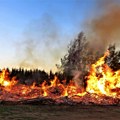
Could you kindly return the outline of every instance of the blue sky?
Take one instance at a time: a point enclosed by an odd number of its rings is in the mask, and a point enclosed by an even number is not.
[[[24,50],[18,45],[21,41],[21,44],[26,38],[27,40],[25,33],[29,39],[32,39],[36,41],[34,42],[39,42],[41,46],[41,48],[37,46],[36,48],[40,48],[36,50],[40,51],[48,51],[48,53],[45,57],[49,57],[54,64],[56,64],[60,58],[64,55],[66,48],[65,47],[71,40],[74,36],[82,30],[83,30],[83,26],[82,25],[84,21],[87,18],[94,15],[95,11],[94,12],[96,5],[96,0],[0,0],[0,55],[0,66],[1,68],[6,67],[14,67],[18,66],[19,67],[18,59],[23,59],[19,57],[21,57],[23,53],[24,55]],[[44,37],[43,41],[38,39],[42,38],[45,34],[44,32],[48,33],[52,31],[55,32],[57,31],[57,34],[59,34],[55,39],[60,39],[54,44],[48,45],[53,48],[52,50],[56,51],[55,46],[59,47],[56,43],[60,43],[60,46],[64,52],[61,52],[60,56],[58,56],[56,61],[53,60],[52,55],[46,48],[44,42],[47,39],[51,41],[52,41],[52,39],[47,38],[49,37]],[[45,62],[46,65],[45,70],[49,65],[48,69],[53,68],[50,68],[55,66],[48,62],[48,66],[44,59],[41,61]],[[39,54],[43,57],[45,56],[41,54],[43,53],[43,52]],[[59,52],[61,48],[60,49],[56,48]],[[47,29],[46,24],[48,24],[48,28]],[[44,46],[43,50],[42,46]],[[23,51],[20,53],[18,52]],[[48,21],[46,22],[43,21]],[[57,37],[59,36],[60,38]]]

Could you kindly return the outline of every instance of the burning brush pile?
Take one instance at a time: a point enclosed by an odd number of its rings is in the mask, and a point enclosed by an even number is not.
[[[119,105],[120,103],[120,69],[116,70],[112,69],[109,64],[105,63],[106,59],[110,59],[111,52],[108,49],[103,56],[104,57],[99,58],[95,63],[90,66],[90,69],[87,75],[84,79],[84,83],[87,84],[83,87],[78,87],[73,80],[70,80],[68,84],[64,79],[61,83],[59,80],[55,75],[54,79],[49,82],[51,83],[47,83],[45,80],[42,84],[37,85],[34,83],[31,85],[20,84],[16,78],[16,77],[9,78],[9,74],[11,74],[6,70],[4,68],[0,74],[0,100],[1,104],[72,104],[83,104],[87,105],[91,104],[108,105]]]
[[[38,81],[40,76],[44,79],[44,82],[39,82],[39,84],[35,82],[31,85],[26,84],[22,84],[18,78],[14,73],[12,77],[9,76],[12,74],[5,69],[0,72],[0,103],[3,104],[71,104],[69,105],[77,104],[92,105],[90,104],[105,105],[120,105],[120,51],[116,52],[114,46],[109,47],[107,51],[106,50],[109,44],[114,43],[119,43],[120,22],[120,7],[117,3],[116,5],[112,4],[107,6],[103,4],[103,8],[101,14],[96,16],[92,20],[89,25],[87,22],[88,38],[89,38],[88,42],[82,31],[75,40],[71,42],[68,48],[68,52],[61,60],[61,65],[56,65],[60,71],[61,77],[56,76],[58,75],[53,75],[52,80],[46,80],[47,73],[41,71],[41,75],[37,75],[31,78],[32,74],[28,74],[28,78]],[[28,42],[32,44],[27,44],[27,55],[25,54],[30,60],[32,54],[31,52],[33,48],[32,42]],[[21,81],[23,80],[24,76],[21,76]],[[79,71],[76,75],[74,71]],[[24,62],[27,59],[25,58]],[[53,36],[53,34],[49,36]]]

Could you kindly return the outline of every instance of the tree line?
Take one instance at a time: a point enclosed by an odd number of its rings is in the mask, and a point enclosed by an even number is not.
[[[95,63],[95,62],[98,58],[104,54],[105,53],[100,53],[100,51],[95,51],[91,50],[89,46],[89,42],[86,38],[83,32],[82,32],[78,34],[77,38],[70,42],[70,43],[68,46],[68,50],[64,57],[62,58],[61,59],[61,64],[57,65],[58,70],[55,74],[51,71],[51,69],[49,73],[44,70],[35,69],[33,70],[21,69],[23,68],[9,70],[7,67],[7,71],[10,72],[10,78],[16,76],[16,79],[19,80],[20,83],[25,84],[31,84],[34,82],[36,82],[36,84],[40,84],[44,81],[46,80],[48,83],[51,79],[52,81],[56,75],[60,81],[61,82],[63,81],[61,80],[66,80],[67,84],[73,78],[75,74],[74,73],[73,75],[74,71],[79,71],[81,72],[81,76],[80,74],[79,79],[84,80],[86,75],[89,73],[89,69],[91,65],[91,64]],[[117,70],[120,69],[120,51],[116,51],[115,45],[109,45],[108,49],[110,54],[105,60],[106,64],[108,64],[113,70]]]

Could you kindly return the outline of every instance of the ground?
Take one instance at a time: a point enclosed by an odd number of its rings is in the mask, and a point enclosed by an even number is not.
[[[75,106],[61,105],[62,106],[48,105],[0,105],[0,120],[119,120],[120,118],[120,106],[83,106],[79,105]]]

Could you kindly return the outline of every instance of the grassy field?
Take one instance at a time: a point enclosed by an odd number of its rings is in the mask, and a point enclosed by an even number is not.
[[[0,120],[120,120],[120,106],[66,106],[60,105],[62,106],[57,106],[39,105],[0,105]]]

